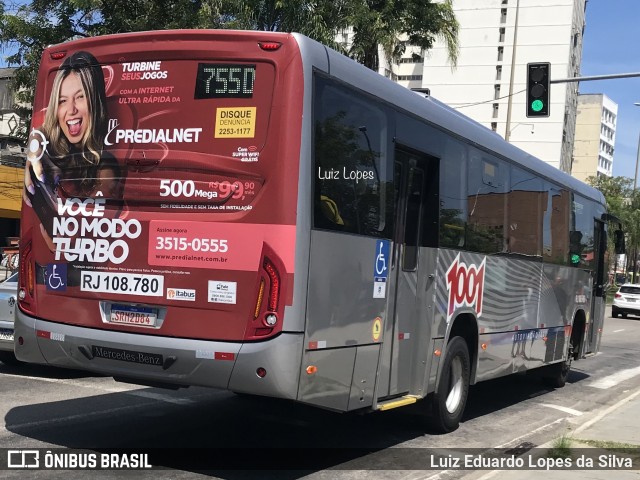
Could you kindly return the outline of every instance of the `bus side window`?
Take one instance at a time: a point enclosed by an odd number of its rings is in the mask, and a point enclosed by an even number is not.
[[[512,166],[511,171],[511,183],[508,202],[507,243],[507,252],[530,256],[541,257],[542,253],[542,216],[545,193],[543,189],[543,181],[528,171]]]
[[[467,235],[467,249],[479,253],[493,254],[503,252],[505,248],[505,232],[507,192],[509,180],[509,166],[505,162],[489,156],[473,148],[469,162],[467,200],[468,204]]]
[[[440,225],[439,232],[439,243],[440,247],[459,249],[465,247],[465,236],[467,213],[467,148],[465,144],[456,139],[447,139],[444,155],[440,164],[440,198],[439,221]]]
[[[334,83],[320,75],[315,80],[314,137],[314,194],[314,212],[313,227],[318,228],[381,237],[390,238],[392,230],[392,213],[387,197],[391,193],[391,168],[387,168],[387,120],[385,109],[356,91]]]
[[[570,193],[568,190],[558,187],[554,184],[545,181],[544,189],[546,198],[543,202],[544,207],[543,228],[543,258],[545,262],[563,265],[568,265],[569,247],[569,215]]]

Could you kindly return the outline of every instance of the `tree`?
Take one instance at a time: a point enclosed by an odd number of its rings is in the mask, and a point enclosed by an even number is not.
[[[596,177],[587,177],[587,183],[601,191],[606,200],[608,212],[621,220],[627,239],[627,256],[628,270],[636,271],[634,264],[640,245],[640,192],[632,188],[633,180],[626,177],[608,177],[604,176]],[[615,259],[614,240],[613,235],[609,234],[608,241],[609,259]],[[617,222],[609,225],[609,232],[615,231],[618,227]]]
[[[215,21],[222,18],[222,28],[231,28],[268,31],[293,32],[301,33],[322,43],[333,48],[339,48],[339,44],[335,41],[337,31],[345,27],[355,0],[316,1],[306,0],[205,0],[201,12],[201,27],[211,28],[210,17]]]
[[[407,43],[426,50],[430,49],[438,38],[442,39],[446,45],[451,66],[456,66],[459,51],[458,40],[459,25],[453,11],[452,0],[445,0],[439,4],[431,0],[365,0],[356,3],[348,20],[348,24],[353,27],[354,34],[353,41],[348,50],[349,56],[377,72],[379,65],[378,45],[382,47],[388,59],[397,60],[405,52]],[[400,41],[401,37],[405,37],[407,41]]]
[[[5,2],[0,2],[0,44],[3,48],[14,52],[6,58],[9,65],[18,65],[12,85],[17,94],[21,116],[28,119],[30,112],[27,107],[32,104],[39,63],[44,48],[48,45],[56,44],[73,39],[111,33],[177,28],[192,28],[200,23],[202,2],[194,0],[32,0],[30,4],[23,4],[10,13],[5,7]]]
[[[628,204],[632,194],[632,179],[625,177],[612,177],[602,176],[596,177],[592,176],[587,178],[587,183],[600,191],[604,196],[606,200],[609,213],[621,218],[623,217],[628,209]]]

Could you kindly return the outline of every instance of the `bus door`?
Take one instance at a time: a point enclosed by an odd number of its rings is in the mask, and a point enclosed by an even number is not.
[[[379,397],[409,393],[421,394],[427,363],[426,348],[431,337],[432,311],[427,308],[428,301],[433,295],[437,250],[433,247],[437,245],[438,215],[438,159],[413,151],[396,148],[394,168],[396,227],[394,234],[394,245],[391,259],[389,309],[387,316],[393,322],[388,322],[385,329],[384,350],[378,392]]]
[[[605,255],[607,248],[607,239],[605,229],[605,223],[598,219],[594,219],[594,268],[592,272],[593,279],[592,286],[592,301],[590,313],[590,328],[588,329],[585,347],[583,353],[598,352],[603,325],[606,293],[607,266],[605,260]]]

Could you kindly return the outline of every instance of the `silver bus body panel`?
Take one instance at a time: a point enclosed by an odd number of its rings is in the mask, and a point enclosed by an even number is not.
[[[308,365],[314,366],[317,370],[313,375],[303,371],[300,382],[299,400],[305,403],[337,411],[347,411],[373,407],[374,391],[376,379],[376,368],[379,356],[380,345],[362,345],[353,347],[313,350],[306,351],[303,366]]]
[[[386,299],[373,299],[373,274],[376,240],[354,236],[314,230],[311,234],[310,259],[310,271],[307,298],[307,313],[305,339],[299,395],[299,401],[335,410],[345,410],[372,406],[381,338],[377,341],[372,337],[375,320],[384,316]],[[317,372],[311,376],[304,371],[308,364],[318,368]]]
[[[306,336],[308,342],[321,342],[322,348],[351,347],[374,343],[372,330],[376,318],[385,316],[386,298],[373,298],[373,287],[375,250],[376,240],[354,235],[346,235],[317,230],[311,233],[309,286]]]

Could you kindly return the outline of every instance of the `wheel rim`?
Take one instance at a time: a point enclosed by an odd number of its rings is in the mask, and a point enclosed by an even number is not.
[[[449,390],[446,401],[446,408],[449,413],[454,413],[460,405],[463,393],[463,367],[461,358],[456,356],[456,357],[452,359],[449,377]]]

